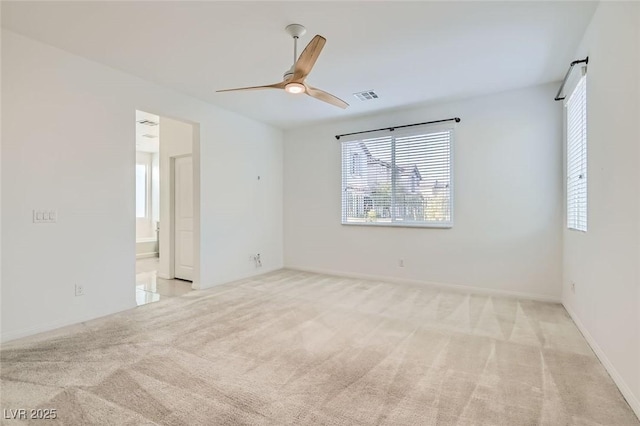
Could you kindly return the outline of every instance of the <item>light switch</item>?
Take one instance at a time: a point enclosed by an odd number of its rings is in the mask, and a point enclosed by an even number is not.
[[[57,223],[57,210],[33,210],[33,223]]]

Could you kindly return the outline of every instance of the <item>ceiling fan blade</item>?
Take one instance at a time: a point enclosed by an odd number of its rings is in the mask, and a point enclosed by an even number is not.
[[[259,86],[255,86],[239,88],[230,89],[218,90],[215,92],[221,92],[240,91],[253,90],[268,89],[272,88],[277,89],[284,89],[286,83],[285,82],[281,82],[275,84]]]
[[[291,80],[300,82],[306,78],[306,77],[311,71],[326,42],[325,38],[319,35],[316,35],[305,48],[297,60],[294,65],[294,74]]]
[[[349,104],[335,96],[329,93],[319,89],[309,86],[305,84],[306,90],[306,94],[312,97],[328,103],[341,108],[346,109],[349,105]]]

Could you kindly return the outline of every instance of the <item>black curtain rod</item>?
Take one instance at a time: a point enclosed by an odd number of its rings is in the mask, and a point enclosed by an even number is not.
[[[571,63],[568,70],[554,99],[556,101],[564,100],[567,96],[560,97],[565,85],[572,70],[575,65],[582,63],[588,64],[588,56],[584,59],[580,60],[576,60],[572,62]]]
[[[458,116],[453,118],[430,121],[426,122],[410,124],[384,128],[363,131],[337,135],[335,137],[338,141],[341,137],[346,136],[368,133],[373,132],[386,130],[393,131],[396,129],[409,127],[429,124],[433,124],[438,123],[451,121],[460,122],[461,120]]]

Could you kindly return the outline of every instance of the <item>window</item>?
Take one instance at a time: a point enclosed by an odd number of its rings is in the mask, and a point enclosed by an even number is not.
[[[452,227],[452,171],[451,167],[452,129],[430,129],[406,133],[394,132],[386,136],[342,142],[342,224],[436,227]]]
[[[147,166],[144,164],[136,164],[136,218],[145,218],[147,215]]]
[[[586,76],[582,76],[566,104],[567,134],[567,228],[587,232],[587,122],[586,99]]]

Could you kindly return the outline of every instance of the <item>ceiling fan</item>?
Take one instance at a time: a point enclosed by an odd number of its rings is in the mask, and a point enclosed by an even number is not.
[[[306,28],[299,24],[291,24],[284,29],[293,37],[294,43],[294,63],[289,70],[285,72],[282,82],[268,85],[219,90],[216,92],[242,91],[247,90],[270,89],[283,89],[290,93],[296,94],[305,93],[312,97],[344,109],[349,106],[346,102],[331,94],[308,85],[305,80],[311,71],[326,42],[325,38],[319,35],[315,35],[298,58],[297,53],[297,42],[300,36],[306,34]]]

